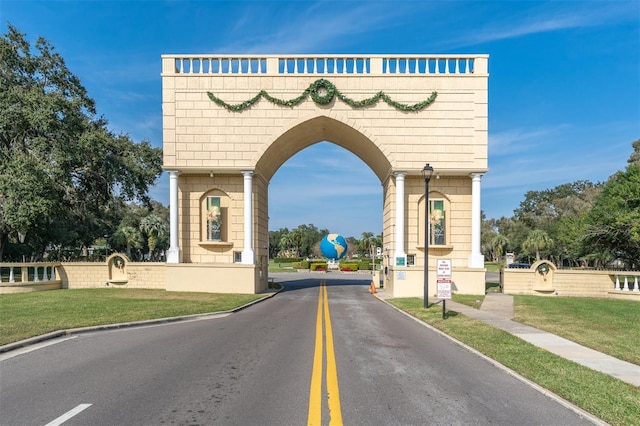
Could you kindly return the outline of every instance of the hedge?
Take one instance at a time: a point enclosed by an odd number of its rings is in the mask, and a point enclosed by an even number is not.
[[[344,270],[357,271],[361,268],[359,268],[359,263],[355,262],[340,262],[339,266],[340,270]]]
[[[321,268],[321,270],[327,270],[328,264],[325,262],[314,262],[310,264],[310,269],[311,271],[315,271]]]

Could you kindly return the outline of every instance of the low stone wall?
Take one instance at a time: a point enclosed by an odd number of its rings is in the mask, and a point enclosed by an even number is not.
[[[35,263],[0,263],[0,294],[9,293],[17,293],[61,289],[62,287],[62,282],[59,277],[60,263],[44,262],[37,262]]]
[[[63,263],[59,269],[59,273],[63,288],[71,289],[115,287],[132,288],[161,289],[165,289],[166,285],[166,280],[165,263],[155,262],[126,263],[123,273],[116,275],[109,269],[113,267],[109,263],[101,262],[78,262],[76,263]]]
[[[186,291],[220,293],[256,294],[266,289],[267,285],[266,277],[260,277],[260,268],[256,265],[230,264],[166,264],[166,289],[170,291]]]
[[[534,263],[529,269],[514,269],[506,268],[501,271],[501,285],[505,294],[522,294],[548,296],[583,297],[614,298],[640,301],[640,289],[636,283],[640,281],[640,271],[630,271],[626,272],[601,270],[583,270],[557,269],[554,264],[545,260]],[[625,277],[627,284],[625,288]]]
[[[114,253],[104,262],[30,263],[0,264],[0,293],[10,293],[56,289],[123,288],[159,289],[173,291],[257,294],[265,290],[268,284],[267,279],[266,266],[237,264],[169,264],[158,262],[131,262],[123,253]]]

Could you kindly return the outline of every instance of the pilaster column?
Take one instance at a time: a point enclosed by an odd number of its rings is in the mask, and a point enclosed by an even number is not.
[[[181,259],[181,254],[179,245],[178,224],[178,179],[179,171],[169,171],[170,209],[170,247],[167,252],[167,263],[180,263]]]
[[[396,214],[395,237],[395,242],[394,261],[393,266],[406,266],[406,254],[404,250],[405,244],[404,240],[405,228],[404,218],[405,214],[405,207],[404,203],[405,195],[405,180],[406,172],[394,172],[396,187]],[[401,263],[398,263],[398,258],[402,258]]]
[[[242,252],[242,264],[254,264],[253,237],[253,223],[252,200],[253,192],[252,177],[254,173],[253,171],[242,171],[244,178],[244,248]]]
[[[471,268],[484,268],[484,257],[481,252],[481,183],[482,173],[471,173],[472,182],[471,231],[471,253],[468,260],[468,266]]]

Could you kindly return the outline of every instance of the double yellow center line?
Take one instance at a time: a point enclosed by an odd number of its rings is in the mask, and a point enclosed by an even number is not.
[[[323,340],[326,340],[326,374],[327,396],[330,419],[329,425],[343,425],[340,402],[337,372],[334,349],[332,329],[329,310],[326,281],[322,280],[320,285],[316,323],[316,332],[313,368],[310,389],[308,419],[308,425],[321,425],[322,411],[322,389],[323,367]],[[324,335],[323,332],[323,312],[324,314]]]

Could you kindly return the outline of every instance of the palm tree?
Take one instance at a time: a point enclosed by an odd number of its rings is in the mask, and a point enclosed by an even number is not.
[[[126,251],[129,258],[131,259],[131,248],[141,248],[143,240],[141,234],[139,230],[132,226],[122,226],[119,230],[126,242],[127,247]]]
[[[288,257],[289,253],[290,250],[293,244],[293,241],[290,233],[283,233],[280,238],[279,243],[280,253],[283,254]]]
[[[294,256],[297,257],[300,255],[300,248],[303,236],[302,232],[298,229],[295,229],[290,232],[291,243],[292,242],[295,253]]]
[[[499,262],[504,252],[504,248],[509,242],[506,236],[500,234],[496,234],[492,239],[490,243],[491,246],[498,258]]]
[[[536,260],[540,260],[540,251],[550,247],[553,245],[553,241],[548,235],[545,231],[539,230],[532,230],[528,235],[526,239],[522,244],[522,248],[526,251],[530,252],[535,250],[536,256]]]
[[[361,249],[364,253],[368,253],[371,254],[371,249],[373,242],[374,234],[371,232],[364,232],[361,234],[361,238],[359,241],[359,245]]]
[[[165,221],[158,216],[154,214],[150,214],[142,219],[140,225],[141,231],[147,234],[149,251],[149,257],[152,258],[159,239],[164,236],[167,232],[167,225]]]

